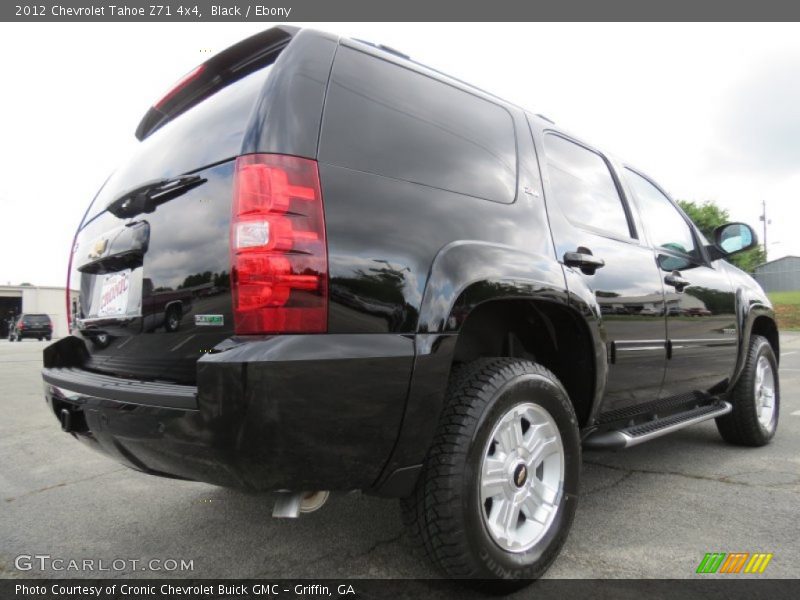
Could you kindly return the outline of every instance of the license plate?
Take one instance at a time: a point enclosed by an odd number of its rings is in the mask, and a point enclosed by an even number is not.
[[[195,315],[195,326],[224,326],[224,315],[206,314],[202,314],[200,315]]]
[[[99,310],[97,314],[104,317],[111,316],[121,316],[125,315],[127,311],[129,290],[131,285],[131,270],[126,270],[121,272],[105,275],[101,289]]]

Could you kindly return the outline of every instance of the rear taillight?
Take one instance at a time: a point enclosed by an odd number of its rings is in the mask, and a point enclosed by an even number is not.
[[[231,276],[235,332],[239,334],[282,333],[323,333],[327,330],[328,272],[324,214],[317,165],[315,161],[298,157],[266,154],[240,156],[236,162],[233,209],[230,238],[231,256]]]

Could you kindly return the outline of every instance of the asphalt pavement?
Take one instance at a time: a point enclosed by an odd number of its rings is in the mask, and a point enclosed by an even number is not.
[[[39,373],[44,342],[28,340],[18,343],[0,341],[0,577],[51,577],[434,578],[437,574],[415,554],[403,530],[398,503],[353,493],[335,494],[323,509],[295,520],[271,519],[273,496],[243,493],[204,484],[156,478],[132,471],[90,451],[62,432],[44,401]],[[706,422],[643,445],[619,452],[585,452],[578,514],[566,546],[546,577],[558,578],[691,578],[706,552],[768,552],[774,555],[762,577],[796,577],[800,563],[798,512],[800,497],[800,333],[782,336],[782,404],[778,434],[770,446],[754,449],[731,447],[722,441],[713,422]],[[71,571],[69,560],[102,560],[108,572]],[[46,555],[66,562],[46,564],[16,557]],[[191,562],[191,569],[178,567],[180,561]],[[142,570],[143,563],[162,570]]]

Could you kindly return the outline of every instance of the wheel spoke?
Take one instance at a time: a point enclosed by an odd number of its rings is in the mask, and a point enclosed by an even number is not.
[[[545,427],[545,424],[532,424],[526,432],[523,441],[523,446],[530,454],[534,454],[536,452],[539,445],[544,436],[543,436],[542,432]]]
[[[558,438],[554,437],[547,438],[539,437],[536,444],[531,451],[530,457],[527,463],[528,467],[531,472],[535,472],[535,471],[539,464],[551,456],[560,452]]]
[[[504,499],[498,512],[498,524],[505,533],[507,537],[514,531],[519,517],[519,508],[513,500],[509,499]]]
[[[522,445],[523,439],[521,421],[517,415],[512,415],[514,416],[503,424],[498,432],[499,442],[503,450],[506,454],[513,452]]]
[[[491,498],[503,493],[508,479],[505,470],[503,460],[491,456],[484,459],[481,477],[481,483],[482,499],[484,502],[487,498]]]
[[[541,494],[545,502],[549,504],[555,504],[558,494],[558,490],[553,488],[549,486],[543,482],[541,482]]]
[[[535,478],[530,482],[530,489],[531,493],[538,503],[554,504],[558,494],[558,490],[554,489],[542,481]]]
[[[555,509],[554,505],[545,501],[539,501],[535,494],[531,494],[526,496],[522,503],[522,511],[528,519],[534,520],[542,524],[546,523],[550,514]]]

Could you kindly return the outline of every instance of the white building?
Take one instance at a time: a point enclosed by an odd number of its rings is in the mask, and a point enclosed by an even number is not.
[[[800,256],[785,256],[780,258],[764,263],[756,267],[754,271],[754,277],[766,292],[791,291],[800,290]]]
[[[64,287],[33,286],[24,285],[18,286],[0,285],[0,335],[6,339],[8,335],[8,319],[26,313],[48,314],[53,324],[53,334],[55,338],[68,335],[68,328],[66,312],[66,296]],[[77,301],[78,293],[75,289],[70,294],[73,301]]]

